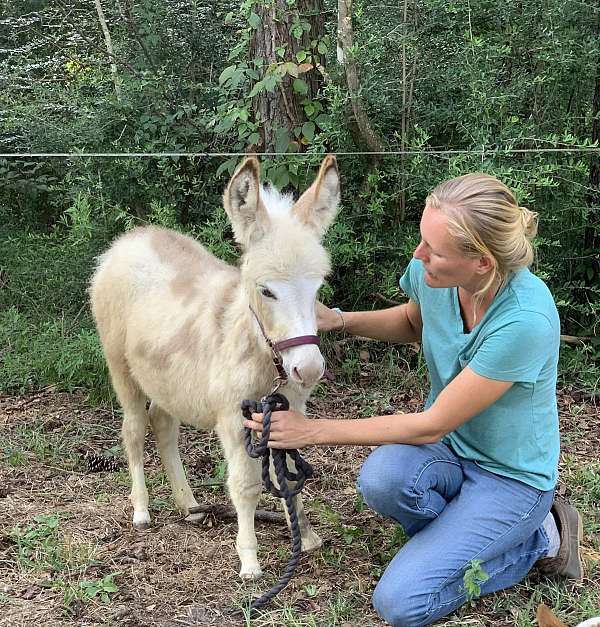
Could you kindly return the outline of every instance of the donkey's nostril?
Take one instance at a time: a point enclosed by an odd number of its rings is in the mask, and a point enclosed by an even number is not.
[[[303,383],[303,379],[297,367],[294,367],[293,370],[293,376],[298,382]]]

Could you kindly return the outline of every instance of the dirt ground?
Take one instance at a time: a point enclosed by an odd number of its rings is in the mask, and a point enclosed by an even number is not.
[[[242,625],[245,621],[235,613],[248,599],[267,590],[283,570],[290,554],[289,533],[283,523],[257,522],[260,561],[266,576],[254,584],[239,581],[235,547],[236,521],[212,516],[204,524],[187,524],[171,504],[169,490],[150,434],[146,448],[146,470],[151,498],[152,528],[142,532],[132,529],[126,468],[88,473],[85,452],[120,457],[118,412],[88,406],[83,395],[59,393],[47,390],[18,397],[0,396],[0,510],[0,625],[9,627],[105,624],[129,627],[199,625]],[[402,541],[397,528],[359,505],[353,485],[359,468],[370,449],[329,448],[307,450],[304,455],[318,473],[306,486],[304,496],[310,521],[325,543],[321,550],[304,557],[293,581],[254,625],[383,625],[370,607],[370,594],[384,566]],[[590,577],[574,587],[562,588],[540,582],[535,575],[512,591],[483,599],[440,625],[530,625],[536,602],[559,593],[574,613],[582,612],[574,600],[595,587],[590,603],[600,603],[599,539],[600,518],[596,503],[593,507],[594,525],[586,527],[585,550]],[[563,443],[561,465],[567,493],[580,487],[579,472],[596,467],[600,454],[600,413],[595,399],[575,390],[562,390],[560,396]],[[199,502],[228,505],[216,436],[184,428],[179,447]],[[335,384],[322,396],[312,400],[311,412],[332,417],[415,410],[419,403],[409,391],[386,397]],[[97,582],[113,573],[117,590],[108,589],[106,599],[85,594],[85,582]],[[33,520],[38,515],[58,515],[57,530],[36,536],[35,530],[46,523]],[[277,500],[264,494],[260,507],[266,510],[282,510]]]

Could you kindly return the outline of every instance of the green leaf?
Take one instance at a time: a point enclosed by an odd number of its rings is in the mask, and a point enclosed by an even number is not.
[[[225,24],[229,24],[233,19],[234,14],[233,12],[229,12],[225,15],[224,22]]]
[[[272,72],[272,73],[267,74],[261,82],[263,83],[264,87],[267,91],[272,92],[275,88],[277,84],[281,82],[281,76],[278,75]]]
[[[215,176],[218,178],[226,169],[230,175],[234,173],[233,172],[237,163],[237,157],[232,157],[221,164],[218,168]]]
[[[265,85],[263,81],[258,81],[253,87],[248,96],[250,98],[254,97],[255,96],[261,91],[265,89]]]
[[[315,125],[313,122],[309,121],[305,123],[304,123],[302,127],[302,132],[305,138],[310,142],[312,142],[314,138],[315,129]]]
[[[314,121],[318,127],[322,130],[326,129],[330,122],[330,117],[328,114],[322,113],[316,117]]]
[[[304,50],[302,50],[296,53],[296,58],[299,63],[305,61],[308,56],[308,53]]]
[[[270,177],[271,181],[276,188],[281,189],[287,186],[290,181],[289,174],[285,166],[279,166],[270,171]]]
[[[236,89],[241,81],[244,79],[245,75],[245,70],[242,68],[238,68],[234,73],[231,79],[230,85],[231,89]]]
[[[282,75],[288,74],[296,78],[298,77],[298,67],[295,63],[291,62],[286,62],[288,63],[283,64],[281,68]]]
[[[310,118],[314,115],[316,108],[313,102],[309,101],[304,105],[304,109],[307,117]]]
[[[252,28],[256,30],[260,27],[261,23],[261,19],[259,15],[252,11],[248,19],[248,22]]]
[[[328,48],[326,44],[322,41],[321,40],[318,44],[317,49],[319,53],[324,55],[325,54],[328,52]]]
[[[219,84],[219,85],[223,85],[226,81],[232,77],[237,67],[235,64],[225,68],[221,73],[218,80]]]
[[[260,134],[257,132],[253,132],[255,133],[250,134],[248,138],[247,139],[247,143],[251,145],[255,144],[259,144],[258,143],[260,139]]]
[[[295,92],[300,94],[305,96],[308,92],[308,85],[304,80],[300,79],[295,79],[293,82],[293,88]]]

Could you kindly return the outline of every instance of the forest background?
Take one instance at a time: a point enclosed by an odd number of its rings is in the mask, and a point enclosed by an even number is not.
[[[308,0],[162,0],[1,0],[0,11],[0,197],[0,391],[24,391],[52,384],[59,389],[87,388],[98,401],[110,398],[107,375],[84,293],[97,254],[123,229],[146,223],[163,224],[195,235],[220,257],[232,262],[239,256],[219,197],[240,156],[222,153],[285,153],[262,158],[265,181],[295,192],[311,181],[324,152],[337,152],[343,184],[342,211],[326,238],[334,269],[321,297],[346,309],[380,307],[402,298],[397,282],[418,240],[418,222],[426,195],[440,180],[472,171],[492,172],[515,190],[521,203],[541,214],[534,271],[547,282],[557,302],[566,339],[561,354],[561,380],[597,391],[600,379],[597,342],[599,298],[598,265],[600,186],[600,3],[563,0],[521,2],[414,0],[387,2]],[[197,153],[192,156],[45,157],[13,156],[30,153]],[[341,368],[350,378],[360,370],[360,357],[348,352]],[[398,352],[401,359],[418,361],[413,352]]]

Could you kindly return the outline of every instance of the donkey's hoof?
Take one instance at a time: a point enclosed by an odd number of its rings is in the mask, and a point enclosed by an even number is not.
[[[239,574],[240,578],[247,581],[256,580],[260,578],[263,574],[260,566],[255,566],[250,568],[246,568],[242,567]]]
[[[150,516],[148,511],[143,511],[139,512],[135,512],[133,518],[133,525],[136,530],[146,530],[151,526],[150,520]]]
[[[314,551],[322,547],[323,542],[321,538],[317,534],[311,530],[306,536],[301,539],[301,548],[302,552],[309,552]]]
[[[241,567],[239,574],[240,578],[247,580],[252,580],[257,579],[262,576],[262,571],[258,562],[255,548],[241,549],[237,548],[238,555],[240,559]]]

